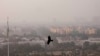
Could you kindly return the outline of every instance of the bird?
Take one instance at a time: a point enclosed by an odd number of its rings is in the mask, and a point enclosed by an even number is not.
[[[51,36],[49,34],[47,44],[49,45],[51,41],[54,41],[52,40],[51,40]]]

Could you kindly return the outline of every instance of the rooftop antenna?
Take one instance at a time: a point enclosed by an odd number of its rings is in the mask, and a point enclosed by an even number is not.
[[[9,56],[9,17],[7,17],[7,33],[8,43],[7,47],[8,51],[7,50],[8,56]]]

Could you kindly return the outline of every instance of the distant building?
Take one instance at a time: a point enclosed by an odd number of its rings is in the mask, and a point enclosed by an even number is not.
[[[100,43],[100,38],[90,38],[88,39],[90,43]]]
[[[56,38],[58,41],[58,43],[62,43],[73,42],[75,40],[73,38],[69,37],[63,37],[65,38],[61,37],[56,37]]]
[[[30,45],[39,44],[42,46],[45,46],[45,41],[43,40],[33,40],[29,42]]]
[[[92,34],[96,34],[96,29],[92,28],[89,28],[85,30],[85,33],[91,35]]]

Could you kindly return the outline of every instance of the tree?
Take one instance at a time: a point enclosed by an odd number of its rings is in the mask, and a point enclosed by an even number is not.
[[[84,42],[83,46],[85,49],[89,49],[88,48],[90,44],[87,40],[86,42]]]

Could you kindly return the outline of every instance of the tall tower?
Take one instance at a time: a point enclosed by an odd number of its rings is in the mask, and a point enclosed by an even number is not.
[[[8,56],[9,56],[9,17],[7,17],[7,33],[8,43],[7,47],[8,51],[7,52]]]

